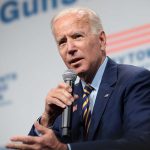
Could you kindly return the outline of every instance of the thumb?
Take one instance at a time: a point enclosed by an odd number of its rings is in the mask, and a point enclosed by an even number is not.
[[[37,131],[41,133],[41,134],[45,134],[48,130],[49,129],[39,124],[37,120],[34,124],[35,127]]]

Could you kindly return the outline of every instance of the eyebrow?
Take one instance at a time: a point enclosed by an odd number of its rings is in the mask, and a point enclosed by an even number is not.
[[[80,31],[78,32],[74,32],[69,35],[70,37],[74,37],[72,36],[79,34],[86,35],[85,32]],[[60,37],[57,39],[56,40],[57,43],[61,42],[60,41],[65,39],[66,37],[67,36],[64,36]]]
[[[65,37],[64,35],[63,37],[61,37],[57,39],[56,40],[57,44],[58,43],[62,40],[66,38]]]
[[[85,32],[79,31],[80,32],[75,32],[70,35],[72,36],[78,34],[86,35]]]

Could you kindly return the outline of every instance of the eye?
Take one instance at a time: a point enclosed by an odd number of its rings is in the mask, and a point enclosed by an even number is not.
[[[67,40],[68,39],[64,38],[62,39],[58,42],[58,46],[60,46],[60,47],[64,45],[67,41]]]
[[[73,35],[72,38],[74,39],[78,39],[78,40],[84,37],[82,36],[84,35],[77,33]]]

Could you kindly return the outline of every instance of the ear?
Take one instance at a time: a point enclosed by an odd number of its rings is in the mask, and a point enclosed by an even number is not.
[[[101,46],[101,50],[105,51],[106,49],[106,36],[104,31],[100,31],[99,36],[99,38]]]

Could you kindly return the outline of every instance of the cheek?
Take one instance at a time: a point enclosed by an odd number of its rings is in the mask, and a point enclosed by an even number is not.
[[[66,62],[68,62],[67,59],[67,54],[63,52],[64,53],[60,52],[59,53],[63,61],[68,68],[70,68],[69,64]]]
[[[66,57],[64,52],[63,54],[60,50],[59,53],[63,61],[66,63]]]
[[[64,50],[59,50],[59,53],[62,59],[65,60],[66,55]]]
[[[101,57],[101,53],[99,49],[96,47],[89,47],[88,49],[84,54],[84,55],[86,59],[84,60],[86,60],[86,64],[84,64],[88,67],[91,67],[95,62],[99,61],[100,57]]]

